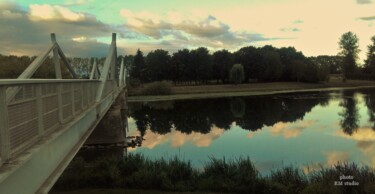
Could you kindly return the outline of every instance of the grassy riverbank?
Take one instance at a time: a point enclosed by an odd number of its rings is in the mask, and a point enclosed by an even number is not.
[[[239,96],[261,95],[265,95],[281,93],[300,92],[345,89],[350,89],[371,87],[375,87],[375,81],[357,80],[349,80],[345,83],[336,78],[332,78],[329,82],[319,83],[284,82],[260,83],[254,83],[235,85],[231,84],[221,85],[209,85],[187,86],[170,86],[170,94],[166,95],[145,95],[141,92],[148,87],[148,84],[143,85],[143,87],[134,88],[130,88],[128,102],[136,101],[149,101],[166,100],[185,99],[208,98],[222,97]]]
[[[170,160],[151,160],[138,154],[129,154],[125,159],[111,158],[98,161],[85,162],[81,160],[75,160],[57,182],[54,190],[50,193],[67,193],[74,194],[82,193],[83,189],[95,189],[89,193],[96,194],[97,189],[116,189],[111,193],[116,194],[122,191],[125,193],[132,193],[142,191],[141,193],[150,193],[147,191],[193,192],[236,193],[339,193],[375,193],[375,170],[368,167],[360,167],[355,164],[343,163],[339,163],[331,167],[325,168],[312,169],[308,172],[296,167],[290,166],[274,170],[267,176],[261,175],[255,167],[254,163],[248,158],[237,159],[233,160],[211,158],[211,160],[204,165],[202,169],[196,169],[192,167],[188,161],[184,161],[176,157]],[[338,181],[342,181],[343,186],[335,185]]]

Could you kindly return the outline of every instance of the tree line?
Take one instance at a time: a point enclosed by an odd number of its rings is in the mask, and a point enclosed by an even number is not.
[[[211,54],[205,47],[190,50],[186,49],[179,50],[171,55],[163,49],[159,49],[152,51],[145,56],[142,51],[138,49],[130,65],[130,76],[133,81],[139,81],[143,83],[166,80],[172,81],[176,84],[207,84],[213,81],[217,83],[226,83],[230,82],[230,72],[235,63],[241,65],[238,69],[243,69],[243,79],[245,82],[264,81],[290,81],[317,82],[326,80],[329,72],[329,67],[316,62],[310,58],[304,56],[303,54],[292,47],[277,48],[269,45],[259,48],[251,46],[244,47],[233,53],[225,49],[217,51]],[[242,74],[237,72],[238,76]]]

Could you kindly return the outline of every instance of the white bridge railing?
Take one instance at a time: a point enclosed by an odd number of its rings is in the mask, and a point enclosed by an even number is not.
[[[91,74],[90,79],[61,79],[60,59],[66,64],[73,77],[77,77],[56,41],[54,34],[52,34],[52,45],[33,61],[27,69],[20,75],[18,79],[0,79],[0,166],[7,162],[10,158],[18,156],[17,154],[25,151],[49,134],[64,127],[68,123],[72,121],[77,115],[82,114],[96,106],[107,98],[116,98],[117,94],[125,87],[125,69],[122,61],[120,68],[116,68],[117,53],[116,48],[116,35],[112,34],[112,42],[99,79],[95,79],[96,75],[98,71],[96,61]],[[29,79],[46,58],[52,50],[54,55],[56,79]],[[118,78],[115,77],[117,69],[120,69]],[[102,114],[100,107],[97,114]]]

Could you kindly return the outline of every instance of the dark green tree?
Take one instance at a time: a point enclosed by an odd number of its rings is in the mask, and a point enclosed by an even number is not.
[[[223,50],[217,51],[213,53],[213,78],[217,80],[218,83],[219,81],[219,80],[223,83],[227,82],[228,80],[228,73],[230,70],[233,64],[233,58],[232,54],[228,51],[224,49]]]
[[[277,80],[281,77],[283,70],[283,66],[279,55],[276,51],[276,49],[271,46],[265,46],[260,50],[262,58],[261,65],[258,70],[258,78],[261,80],[269,81],[273,81]]]
[[[234,53],[235,58],[234,62],[237,63],[242,64],[244,68],[245,74],[245,79],[244,77],[245,82],[249,81],[249,79],[257,79],[261,76],[259,76],[260,68],[262,57],[258,49],[252,46],[247,46],[249,47],[244,47],[240,49]]]
[[[369,74],[370,73],[375,74],[375,37],[374,35],[371,39],[372,43],[369,45],[368,46],[367,59],[365,61],[365,68]]]
[[[359,47],[358,39],[357,35],[350,31],[348,32],[343,34],[340,39],[339,41],[339,45],[340,51],[339,55],[343,57],[342,66],[344,76],[344,80],[346,79],[347,75],[356,71],[357,70],[357,66],[356,61],[358,57],[358,54],[360,50]]]
[[[321,56],[311,57],[308,59],[320,67],[324,68],[328,68],[330,74],[336,74],[341,73],[341,71],[342,57],[338,56],[320,55]]]
[[[194,73],[193,77],[196,82],[203,83],[207,83],[212,77],[212,57],[209,53],[208,49],[204,47],[201,47],[191,51],[191,55],[190,62],[191,60],[190,66],[194,69]]]
[[[172,69],[171,64],[171,58],[167,51],[160,49],[156,49],[158,50],[152,51],[147,55],[146,60],[146,65],[148,81],[152,81],[171,80],[172,78],[171,73]]]
[[[191,80],[193,73],[193,69],[189,67],[190,61],[190,51],[187,49],[182,49],[184,50],[179,50],[175,53],[173,53],[172,60],[172,79],[176,85],[177,82],[186,82],[184,83],[191,81]]]
[[[131,78],[136,79],[140,80],[138,81],[144,82],[146,78],[146,69],[145,60],[143,54],[143,52],[138,49],[131,66],[130,73]]]

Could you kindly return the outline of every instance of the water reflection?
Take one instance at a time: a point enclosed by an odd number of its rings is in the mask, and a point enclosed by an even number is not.
[[[346,90],[348,91],[343,91],[343,96],[342,100],[340,104],[343,108],[343,111],[338,114],[343,118],[340,120],[340,124],[344,132],[350,135],[352,135],[358,128],[359,117],[357,105],[357,100],[354,95],[355,95],[355,91],[351,90]]]
[[[170,133],[172,128],[187,134],[194,132],[199,132],[203,134],[208,134],[213,126],[228,130],[233,122],[234,122],[243,129],[252,131],[256,131],[265,126],[272,126],[280,122],[292,122],[303,119],[304,115],[310,111],[315,106],[319,104],[327,104],[328,100],[328,93],[320,93],[318,98],[311,98],[312,94],[301,94],[297,97],[292,95],[266,96],[260,97],[249,97],[245,98],[241,97],[179,101],[164,103],[168,105],[168,108],[162,108],[161,105],[157,108],[152,104],[142,104],[138,103],[130,104],[131,116],[135,121],[138,130],[139,130],[143,136],[148,128],[153,132],[160,134],[165,134]]]
[[[318,105],[322,107],[328,106],[330,100],[339,96],[342,109],[338,114],[340,117],[339,124],[344,133],[351,135],[358,130],[360,116],[358,106],[357,108],[358,101],[355,95],[362,94],[368,111],[369,122],[372,123],[371,128],[375,130],[375,95],[373,90],[365,90],[359,91],[352,90],[348,90],[338,93],[331,93],[327,92],[315,93],[304,93],[296,95],[285,95],[254,97],[241,97],[208,99],[154,102],[152,103],[130,103],[130,115],[135,121],[136,126],[142,137],[148,128],[153,132],[161,135],[169,133],[174,129],[188,135],[195,131],[204,134],[208,134],[213,126],[226,130],[230,129],[231,124],[234,122],[243,129],[251,131],[256,131],[268,126],[273,126],[273,130],[277,130],[284,125],[304,119],[305,114],[309,113],[311,109]]]

